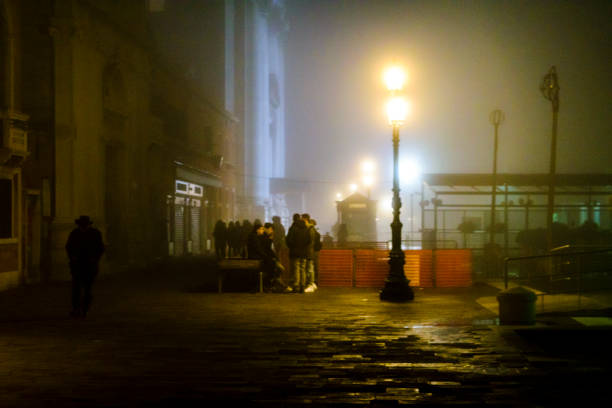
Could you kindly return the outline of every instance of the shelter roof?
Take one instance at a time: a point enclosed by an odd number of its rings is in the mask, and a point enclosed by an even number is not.
[[[430,187],[464,187],[475,188],[485,186],[490,187],[493,183],[493,175],[489,173],[431,173],[422,175],[422,179]],[[612,174],[598,173],[596,174],[559,174],[555,175],[555,185],[558,187],[612,187]],[[549,185],[550,176],[547,174],[522,174],[500,173],[496,175],[496,185],[502,185],[507,184],[514,187],[543,187]]]

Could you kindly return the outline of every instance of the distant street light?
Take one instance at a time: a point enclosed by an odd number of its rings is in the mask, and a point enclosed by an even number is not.
[[[552,228],[554,213],[554,205],[556,177],[556,151],[557,125],[559,106],[559,84],[555,66],[552,66],[549,71],[544,77],[540,86],[540,89],[544,97],[550,101],[552,105],[552,132],[550,158],[549,183],[547,217],[547,244],[548,250],[551,250],[553,245]]]
[[[370,160],[364,160],[361,164],[362,182],[367,191],[367,195],[368,199],[370,198],[371,188],[374,183],[374,172],[376,167],[374,162]]]
[[[402,185],[407,186],[414,184],[420,179],[421,174],[421,170],[419,164],[413,159],[404,159],[400,160],[399,167],[400,175],[402,179]]]
[[[361,164],[361,169],[364,174],[369,175],[373,174],[374,171],[376,166],[374,162],[370,160],[364,160]]]
[[[356,192],[358,188],[357,184],[353,183],[352,183],[349,185],[349,189],[351,192],[352,193]]]
[[[498,109],[493,111],[492,111],[489,117],[491,123],[494,127],[494,151],[493,158],[492,195],[491,207],[490,230],[490,244],[494,244],[495,240],[495,226],[496,222],[495,215],[496,200],[497,170],[498,141],[498,130],[499,126],[505,119],[504,113]]]
[[[369,200],[370,198],[370,192],[371,188],[374,183],[374,179],[373,176],[369,175],[367,175],[363,177],[363,184],[367,191],[367,196]]]
[[[385,70],[383,74],[384,81],[388,90],[391,91],[399,91],[402,89],[406,79],[406,75],[403,69],[397,66],[393,66]]]
[[[393,220],[391,224],[392,236],[392,245],[389,262],[390,267],[388,276],[380,293],[380,299],[386,301],[403,302],[414,299],[414,294],[404,273],[405,257],[401,247],[401,233],[400,210],[401,204],[399,182],[399,162],[398,158],[399,142],[399,128],[404,122],[408,113],[408,103],[394,92],[402,90],[405,79],[405,73],[398,67],[393,67],[385,71],[384,79],[388,89],[391,93],[392,97],[387,106],[388,119],[392,127],[393,159],[394,167],[393,176]]]

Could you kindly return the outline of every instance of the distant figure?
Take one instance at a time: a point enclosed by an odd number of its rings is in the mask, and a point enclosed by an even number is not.
[[[247,245],[248,237],[251,232],[253,226],[249,220],[245,219],[242,224],[240,240],[239,248],[241,258],[248,258],[248,252]]]
[[[273,240],[274,248],[276,252],[280,256],[281,251],[283,251],[286,247],[285,238],[286,232],[284,227],[281,222],[280,216],[273,216],[272,221],[273,219],[273,229],[274,233],[273,236]]]
[[[226,239],[227,237],[227,257],[232,257],[234,253],[234,242],[233,237],[235,233],[234,229],[235,229],[233,221],[230,221],[227,226]]]
[[[315,282],[315,252],[314,248],[316,236],[317,233],[315,229],[309,214],[303,213],[301,217],[305,224],[309,235],[309,243],[307,248],[306,271],[305,275],[306,279],[304,290],[305,293],[311,293],[315,292],[317,288]]]
[[[318,283],[319,277],[319,253],[322,248],[321,235],[316,227],[317,223],[315,219],[311,219],[311,223],[313,227],[315,233],[314,240],[314,255],[313,259],[314,265],[314,275],[313,286],[316,291]]]
[[[334,247],[333,246],[333,239],[329,232],[326,232],[324,236],[323,235],[322,243],[323,247],[328,248]]]
[[[226,254],[226,248],[228,239],[227,228],[225,222],[221,220],[218,220],[215,225],[213,232],[213,234],[217,259],[224,259]]]
[[[273,223],[264,223],[264,232],[261,236],[261,247],[263,251],[263,255],[265,279],[265,290],[268,291],[277,293],[288,292],[287,286],[283,281],[281,277],[284,271],[284,267],[281,263],[277,254],[273,248],[273,242],[275,230]]]
[[[338,233],[338,246],[341,247],[345,247],[347,244],[348,234],[347,225],[343,223],[339,225]]]
[[[293,223],[289,229],[285,240],[289,250],[290,261],[292,272],[292,277],[289,290],[297,293],[303,293],[306,285],[306,267],[308,247],[310,240],[310,236],[305,223],[301,218],[299,214],[293,214]]]
[[[247,245],[248,259],[263,259],[263,253],[262,242],[260,236],[264,234],[264,228],[262,224],[256,220],[253,225],[247,237]]]
[[[83,215],[74,221],[78,226],[70,234],[65,247],[67,254],[69,258],[70,270],[72,277],[72,317],[86,317],[92,301],[92,286],[97,275],[98,271],[98,262],[105,249],[101,233],[98,229],[92,227],[92,222],[88,216]]]
[[[234,222],[234,228],[230,235],[229,239],[231,240],[233,248],[232,256],[241,256],[242,227],[239,221]]]

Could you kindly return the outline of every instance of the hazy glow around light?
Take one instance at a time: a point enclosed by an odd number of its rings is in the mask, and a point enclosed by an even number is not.
[[[336,192],[336,199],[340,201],[342,200],[342,195],[339,191],[337,194]]]
[[[349,188],[352,193],[356,192],[358,187],[357,184],[353,183],[352,182],[349,186]]]
[[[361,165],[362,172],[365,174],[371,174],[374,172],[375,168],[375,164],[373,161],[369,160],[364,160]]]
[[[372,176],[368,175],[367,175],[363,177],[363,182],[364,186],[369,188],[370,187],[374,184],[374,179]]]
[[[400,182],[405,185],[409,184],[413,184],[417,182],[420,178],[421,174],[421,168],[419,164],[415,159],[410,158],[408,159],[400,159],[399,166],[399,172]]]
[[[379,207],[384,214],[390,214],[392,211],[392,197],[390,196],[386,196],[388,197],[383,197],[380,201],[380,207]]]
[[[385,70],[383,77],[385,83],[388,90],[393,91],[401,90],[406,80],[405,72],[401,68],[397,66],[393,66]]]
[[[401,125],[405,120],[409,112],[410,107],[408,102],[404,98],[400,97],[394,97],[388,102],[387,107],[387,113],[390,124],[395,125]]]

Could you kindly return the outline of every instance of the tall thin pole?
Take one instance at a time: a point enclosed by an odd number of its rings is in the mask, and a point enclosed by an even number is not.
[[[413,194],[411,191],[410,196],[410,240],[411,242],[414,238],[413,239],[414,229],[414,222],[413,199]]]
[[[404,255],[402,250],[401,252],[401,233],[402,225],[400,221],[400,212],[401,204],[399,182],[399,161],[398,157],[399,145],[399,126],[395,125],[393,127],[393,153],[394,167],[393,190],[393,221],[391,225],[392,231],[392,256],[394,252],[397,257],[397,262],[399,263],[401,257],[401,264],[403,267],[404,261]]]
[[[393,181],[393,220],[391,224],[392,234],[392,248],[389,255],[389,262],[390,268],[388,277],[383,288],[380,293],[380,300],[400,302],[411,300],[414,298],[414,294],[409,286],[409,282],[404,273],[405,256],[401,246],[401,231],[402,225],[400,221],[400,212],[401,204],[399,182],[399,161],[398,157],[399,145],[399,125],[393,124],[393,158],[394,162]]]
[[[552,132],[550,158],[549,181],[547,215],[547,245],[549,251],[553,246],[553,234],[552,229],[554,213],[554,205],[556,178],[556,161],[557,123],[559,107],[559,92],[560,88],[558,83],[558,79],[555,66],[552,66],[549,71],[544,77],[541,84],[540,89],[544,97],[550,101],[552,105]]]
[[[421,211],[421,229],[420,227],[421,233],[421,249],[425,249],[423,246],[425,226],[425,199],[424,195],[425,189],[425,184],[424,180],[421,184],[421,199],[420,203]]]
[[[508,218],[509,220],[508,207],[509,203],[508,202],[508,184],[504,182],[504,239],[504,257],[508,257],[509,239]]]
[[[496,207],[497,174],[498,139],[498,131],[499,125],[504,121],[504,114],[501,110],[497,109],[492,111],[489,118],[494,127],[494,144],[493,167],[492,175],[491,206],[490,229],[490,236],[489,240],[490,244],[495,244],[495,229],[496,219],[495,215]]]

